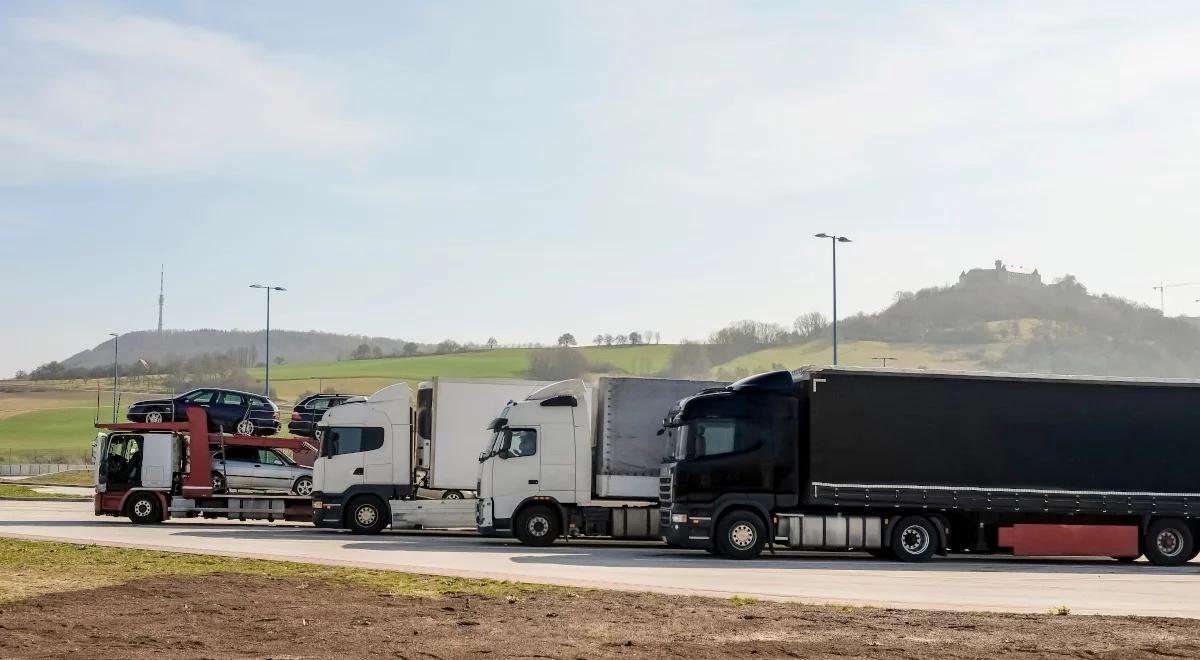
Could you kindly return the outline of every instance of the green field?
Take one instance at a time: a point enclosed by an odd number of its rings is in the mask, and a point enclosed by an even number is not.
[[[98,412],[102,421],[111,421],[111,404],[96,408],[96,398],[94,392],[60,390],[47,392],[13,393],[0,393],[0,462],[11,463],[36,462],[63,462],[74,463],[87,462],[92,440],[95,436],[94,422]]]
[[[966,355],[966,351],[946,351],[918,344],[858,341],[839,344],[839,366],[879,367],[883,361],[875,358],[888,357],[887,367],[965,370],[978,368],[978,361]],[[792,370],[808,366],[825,366],[832,363],[832,349],[829,343],[823,341],[796,345],[774,347],[741,356],[714,369],[714,374],[722,369],[730,373],[753,374],[781,367]]]
[[[530,349],[505,348],[451,354],[283,365],[271,368],[271,383],[278,399],[285,402],[295,401],[301,394],[333,389],[339,392],[368,394],[396,381],[419,382],[435,377],[528,378]],[[658,375],[667,364],[673,345],[652,345],[600,347],[591,346],[579,348],[598,372],[645,376]],[[251,376],[261,381],[264,376],[264,369],[252,369]]]
[[[287,407],[304,394],[327,390],[368,395],[399,380],[415,384],[435,377],[527,378],[530,350],[509,348],[440,355],[284,365],[271,369],[271,382],[278,402]],[[69,390],[69,383],[59,383],[55,392],[0,393],[0,462],[75,462],[85,459],[94,436],[93,421],[96,414],[96,392],[81,385]],[[917,344],[892,344],[881,342],[850,342],[840,346],[840,364],[848,366],[879,366],[879,357],[897,358],[888,365],[903,368],[977,369],[979,353],[992,347],[975,346],[956,351],[943,351]],[[775,347],[742,356],[711,369],[710,377],[734,378],[777,368],[796,369],[810,365],[829,365],[832,351],[826,341],[798,345]],[[645,376],[661,375],[675,346],[655,345],[580,348],[591,364],[594,373]],[[127,393],[122,396],[122,409],[129,403],[149,395]],[[102,405],[100,412],[101,420],[110,418],[111,408]],[[253,378],[263,379],[263,369],[249,370]]]

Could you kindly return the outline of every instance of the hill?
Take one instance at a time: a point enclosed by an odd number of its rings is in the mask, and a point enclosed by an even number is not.
[[[122,362],[132,362],[141,358],[153,364],[206,354],[236,352],[244,356],[247,366],[253,366],[265,359],[261,352],[265,339],[263,331],[200,329],[196,330],[166,330],[161,334],[152,330],[130,332],[119,337]],[[287,362],[307,362],[330,361],[351,355],[361,344],[379,348],[379,354],[401,354],[409,342],[399,339],[309,331],[271,330],[272,359],[282,358]],[[111,365],[113,358],[113,341],[109,340],[93,348],[76,353],[62,362],[64,367],[93,367]],[[430,350],[429,345],[417,345],[419,351]]]
[[[878,356],[898,358],[888,366],[990,370],[997,371],[1111,376],[1200,378],[1200,325],[1190,317],[1164,317],[1158,310],[1112,296],[1091,294],[1075,277],[1067,275],[1047,285],[1038,273],[1012,272],[998,261],[993,268],[966,271],[956,284],[897,294],[895,303],[879,313],[858,315],[839,321],[840,361],[844,365],[879,366]],[[790,368],[830,362],[830,334],[827,327],[804,343],[783,347],[761,347],[719,366],[713,372],[734,376],[778,366]]]

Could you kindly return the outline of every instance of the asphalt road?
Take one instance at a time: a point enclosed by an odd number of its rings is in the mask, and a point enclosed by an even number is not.
[[[1200,563],[1178,568],[1158,568],[1141,561],[1129,566],[1106,560],[1038,560],[954,557],[916,566],[846,554],[814,553],[781,553],[776,557],[744,562],[715,559],[703,552],[670,550],[658,544],[574,541],[543,549],[526,548],[510,540],[481,538],[471,534],[389,533],[367,538],[305,525],[176,520],[157,526],[136,526],[124,519],[93,517],[90,503],[0,501],[0,535],[4,536],[354,566],[469,577],[483,577],[554,584],[729,597],[735,595],[784,600],[902,608],[1042,612],[1065,605],[1075,614],[1126,614],[1200,618]]]

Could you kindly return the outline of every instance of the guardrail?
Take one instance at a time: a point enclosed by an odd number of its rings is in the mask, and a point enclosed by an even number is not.
[[[6,464],[0,463],[0,476],[35,476],[66,471],[86,470],[90,471],[95,469],[93,465],[83,464],[51,463],[26,463]]]

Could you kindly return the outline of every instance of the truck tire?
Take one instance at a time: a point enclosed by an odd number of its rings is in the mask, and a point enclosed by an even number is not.
[[[388,524],[387,506],[379,498],[371,496],[361,496],[352,500],[346,510],[346,526],[353,534],[379,534]]]
[[[927,561],[935,554],[939,533],[937,527],[930,519],[922,516],[909,516],[900,520],[893,528],[891,536],[891,556],[899,561],[910,562],[922,562]]]
[[[163,521],[163,515],[161,506],[158,496],[152,493],[138,493],[130,497],[126,508],[128,516],[134,524],[156,524]]]
[[[523,544],[536,547],[544,547],[552,545],[561,534],[561,524],[558,513],[550,507],[542,505],[534,505],[524,509],[517,518],[514,530],[515,535]]]
[[[1142,543],[1146,558],[1152,563],[1159,566],[1177,566],[1187,563],[1193,556],[1195,542],[1192,528],[1188,523],[1180,519],[1168,519],[1153,521],[1147,529]]]
[[[716,548],[721,555],[732,559],[745,560],[757,558],[761,554],[766,542],[766,526],[758,515],[750,511],[740,509],[729,512],[721,518],[717,526],[717,535],[714,541]]]

